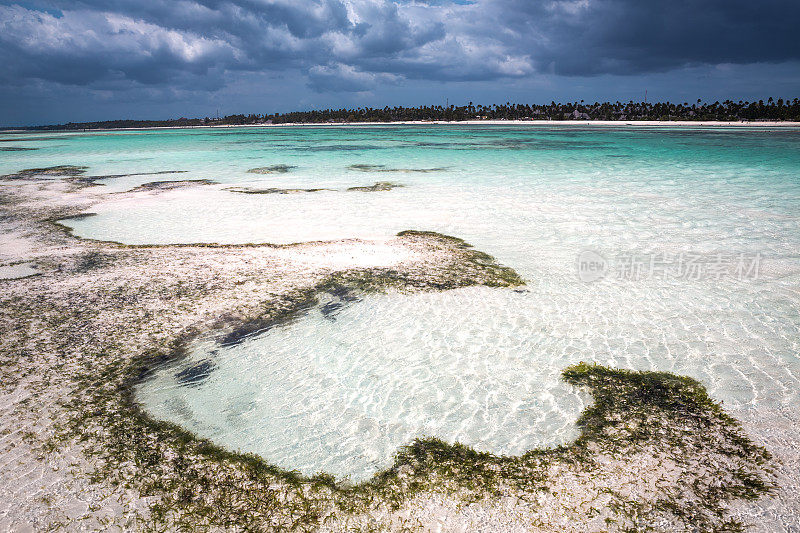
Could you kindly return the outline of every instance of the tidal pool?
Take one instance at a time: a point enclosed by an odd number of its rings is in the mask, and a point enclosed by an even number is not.
[[[33,276],[41,273],[40,271],[35,263],[29,262],[22,263],[18,263],[6,265],[0,265],[0,280],[11,279],[18,279]]]
[[[574,422],[589,398],[559,380],[562,368],[585,360],[622,368],[667,370],[700,378],[714,396],[733,408],[771,409],[798,404],[798,363],[787,355],[799,332],[796,323],[766,323],[755,294],[737,290],[715,294],[704,288],[672,289],[684,296],[665,298],[658,288],[646,283],[634,290],[620,283],[602,283],[569,293],[558,286],[537,281],[524,292],[478,287],[440,293],[372,295],[347,304],[325,301],[289,325],[276,328],[232,346],[221,346],[209,338],[192,344],[187,357],[159,370],[137,390],[137,397],[152,416],[177,423],[228,448],[255,453],[282,467],[312,474],[322,471],[359,482],[389,465],[397,448],[421,436],[432,436],[500,454],[519,454],[534,448],[566,443],[577,435]],[[771,309],[768,315],[793,312],[788,301],[783,309]]]

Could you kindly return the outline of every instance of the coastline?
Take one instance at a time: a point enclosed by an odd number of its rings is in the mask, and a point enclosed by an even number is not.
[[[717,121],[591,121],[582,120],[471,120],[467,121],[405,121],[383,122],[344,122],[257,124],[228,125],[176,126],[166,126],[123,128],[54,129],[50,130],[4,129],[0,128],[0,134],[18,133],[33,134],[62,133],[78,133],[102,131],[148,131],[214,128],[222,129],[233,128],[269,128],[292,127],[386,127],[406,125],[415,126],[467,125],[504,126],[521,126],[540,127],[544,126],[565,127],[590,127],[594,126],[607,127],[642,127],[689,128],[693,127],[712,128],[745,128],[762,129],[777,128],[800,129],[800,122],[774,121],[739,121],[735,122]]]
[[[348,126],[403,125],[492,125],[559,126],[640,126],[689,127],[693,126],[700,127],[793,127],[800,128],[800,122],[744,122],[690,121],[604,121],[566,120],[471,120],[467,121],[407,121],[385,122],[347,122],[325,123],[297,123],[275,124],[270,126],[281,126],[285,125],[296,126],[308,125],[313,126]]]

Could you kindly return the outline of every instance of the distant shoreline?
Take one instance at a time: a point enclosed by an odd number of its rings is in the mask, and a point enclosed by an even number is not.
[[[299,123],[267,124],[263,126],[282,126],[286,125],[297,126],[305,125],[322,126],[326,125],[335,126],[353,125],[358,126],[385,125],[452,125],[456,124],[479,125],[529,125],[533,126],[548,125],[564,126],[575,125],[585,126],[590,125],[615,126],[720,126],[771,127],[775,126],[784,127],[800,127],[800,122],[775,121],[765,122],[681,121],[646,121],[562,120],[471,120],[467,121],[405,121],[383,122],[346,122],[324,123]]]
[[[251,128],[255,127],[268,128],[291,127],[366,127],[408,125],[488,125],[560,126],[649,127],[708,127],[731,128],[795,128],[800,129],[800,122],[784,121],[656,121],[645,120],[625,121],[586,120],[469,120],[465,121],[403,121],[381,122],[321,122],[317,123],[305,122],[300,123],[258,124],[245,124],[239,125],[229,124],[182,126],[162,126],[119,128],[98,128],[45,130],[12,128],[6,129],[0,128],[0,133],[23,133],[38,134],[71,132],[76,133],[100,131],[128,131],[218,128]]]

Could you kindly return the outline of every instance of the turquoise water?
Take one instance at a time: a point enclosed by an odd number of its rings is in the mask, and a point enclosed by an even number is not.
[[[426,434],[506,455],[568,441],[576,435],[574,422],[589,398],[560,382],[559,372],[569,364],[588,360],[625,368],[666,370],[694,376],[736,415],[780,418],[800,409],[800,129],[754,131],[746,129],[441,125],[437,126],[209,129],[91,134],[47,134],[40,140],[0,144],[41,148],[0,154],[0,173],[55,164],[88,165],[92,175],[179,171],[186,173],[119,177],[101,181],[110,191],[124,191],[147,181],[210,178],[219,184],[152,194],[121,195],[92,209],[96,216],[68,222],[80,236],[131,243],[223,242],[291,242],[352,237],[384,238],[405,229],[432,230],[461,237],[517,270],[528,282],[522,291],[479,287],[434,294],[371,296],[344,306],[315,309],[292,324],[226,348],[204,339],[194,343],[186,360],[161,370],[138,390],[138,397],[154,416],[179,423],[230,448],[258,453],[274,464],[308,473],[323,471],[358,481],[389,465],[396,448]],[[249,195],[225,190],[229,188],[329,188],[321,192]],[[345,189],[382,181],[404,185],[388,191],[358,192]],[[275,165],[296,166],[287,173],[252,174],[247,169]],[[599,276],[586,268],[586,257],[604,264]],[[350,165],[384,165],[367,173]]]

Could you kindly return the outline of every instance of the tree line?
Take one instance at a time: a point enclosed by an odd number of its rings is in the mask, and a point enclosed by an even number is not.
[[[631,121],[650,120],[673,121],[800,121],[800,99],[787,100],[770,98],[766,101],[730,101],[703,103],[700,99],[693,103],[649,102],[584,102],[537,104],[513,104],[475,105],[471,102],[466,105],[404,107],[400,106],[379,108],[366,107],[314,110],[267,114],[236,114],[218,118],[184,118],[164,120],[119,120],[73,123],[31,127],[26,129],[45,130],[115,129],[123,128],[186,127],[218,125],[235,125],[309,123],[427,121],[506,120],[584,120]]]

